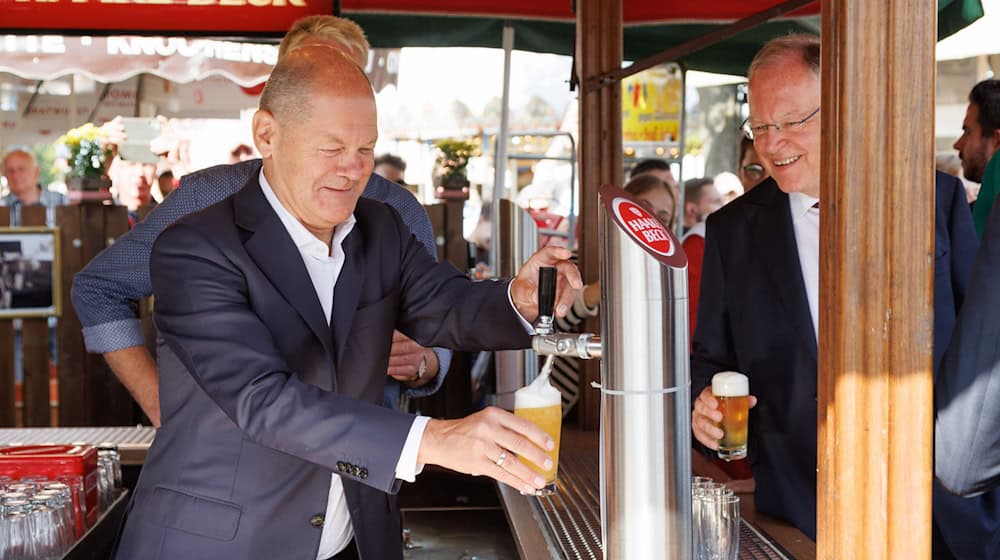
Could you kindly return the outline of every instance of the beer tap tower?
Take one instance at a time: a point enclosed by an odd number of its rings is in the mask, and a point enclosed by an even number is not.
[[[537,354],[554,354],[584,358],[601,358],[601,512],[604,559],[688,560],[692,559],[690,390],[686,257],[677,239],[628,193],[608,184],[600,189],[601,288],[600,335],[569,333],[538,333],[532,341]]]

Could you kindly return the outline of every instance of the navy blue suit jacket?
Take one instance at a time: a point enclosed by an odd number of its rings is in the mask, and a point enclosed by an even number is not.
[[[724,370],[744,371],[750,378],[751,392],[759,398],[758,404],[751,412],[751,461],[756,482],[755,503],[759,510],[786,520],[814,539],[816,530],[817,346],[798,257],[788,198],[770,178],[708,218],[698,321],[692,344],[692,390],[694,397],[709,384],[712,374]],[[976,247],[975,233],[960,181],[939,172],[936,177],[934,365],[939,364],[963,299]],[[969,534],[989,516],[982,503],[954,498],[937,489],[935,493],[935,517],[956,520],[939,526],[949,543],[965,539],[984,543],[985,533]]]
[[[414,416],[380,406],[393,327],[427,346],[444,346],[464,350],[523,348],[531,342],[507,298],[507,283],[472,283],[450,265],[437,263],[417,241],[395,211],[381,203],[362,198],[357,202],[355,227],[342,244],[347,256],[335,289],[331,322],[329,327],[300,254],[253,177],[243,190],[206,210],[183,218],[160,235],[152,251],[151,268],[156,304],[156,322],[162,339],[159,360],[162,423],[132,498],[117,557],[130,559],[273,558],[315,560],[322,530],[313,521],[325,512],[332,473],[340,474],[358,548],[362,558],[402,559],[401,532],[393,494],[398,490],[395,468]]]

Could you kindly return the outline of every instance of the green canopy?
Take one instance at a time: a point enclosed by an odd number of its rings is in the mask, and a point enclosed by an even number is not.
[[[366,32],[372,45],[379,48],[460,46],[469,47],[501,47],[502,30],[505,22],[510,22],[515,30],[515,50],[571,55],[573,50],[575,25],[572,21],[539,20],[512,18],[442,15],[358,11],[344,9],[343,15],[358,22]],[[815,16],[782,19],[761,25],[699,51],[690,54],[677,61],[688,69],[712,72],[743,75],[753,55],[764,42],[777,36],[794,32],[820,33],[820,18]],[[719,28],[721,24],[674,23],[626,24],[624,31],[624,59],[637,60],[665,50]],[[938,40],[951,35],[981,17],[984,13],[980,0],[938,0]],[[456,75],[460,77],[461,69],[456,69]]]

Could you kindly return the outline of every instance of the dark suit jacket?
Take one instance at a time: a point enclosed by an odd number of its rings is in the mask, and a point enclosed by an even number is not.
[[[400,522],[391,494],[399,489],[394,469],[414,416],[380,407],[393,327],[427,346],[445,346],[464,350],[525,347],[531,342],[508,301],[505,283],[471,283],[450,265],[438,265],[414,238],[395,211],[381,203],[361,198],[356,209],[357,224],[343,244],[347,257],[335,289],[332,325],[328,326],[297,248],[263,195],[255,177],[239,193],[205,210],[182,219],[158,237],[150,260],[158,326],[162,339],[159,357],[162,425],[152,446],[133,497],[117,555],[127,559],[270,558],[315,560],[321,533],[318,517],[325,512],[331,473],[340,473],[361,558],[371,559],[402,558]]]
[[[985,225],[981,246],[977,254],[967,293],[935,383],[936,420],[935,425],[935,468],[938,479],[949,489],[961,495],[978,496],[992,507],[993,516],[986,528],[993,529],[988,558],[1000,558],[1000,497],[1000,374],[1000,233],[1000,210],[995,205]]]
[[[693,338],[692,367],[692,391],[697,396],[716,372],[731,369],[746,373],[750,378],[751,392],[759,397],[758,405],[751,411],[751,461],[756,481],[755,501],[758,509],[789,521],[815,539],[816,507],[817,352],[816,341],[800,268],[788,198],[770,178],[708,218],[698,323]],[[941,172],[936,176],[934,364],[938,364],[952,329],[957,308],[962,303],[976,243],[970,215],[960,181]],[[987,535],[981,531],[974,537],[969,531],[986,516],[979,503],[954,499],[935,491],[935,515],[957,521],[939,526],[947,541],[974,540],[981,546]]]

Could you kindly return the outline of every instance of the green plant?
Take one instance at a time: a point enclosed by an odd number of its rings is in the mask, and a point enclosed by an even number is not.
[[[69,167],[67,177],[101,178],[105,176],[105,166],[112,156],[112,151],[106,144],[100,128],[91,123],[87,123],[79,127],[69,130],[66,134],[59,138],[58,142],[66,149],[66,160]]]
[[[443,172],[441,176],[442,184],[447,184],[452,181],[458,179],[465,181],[465,172],[470,157],[474,156],[475,146],[472,144],[463,140],[449,139],[443,139],[434,143],[435,147],[441,152],[436,161],[438,165]]]

